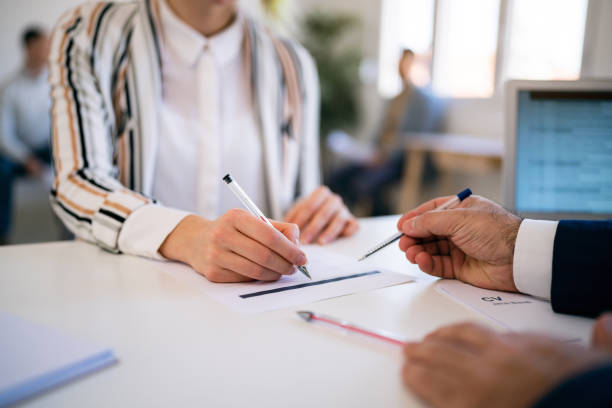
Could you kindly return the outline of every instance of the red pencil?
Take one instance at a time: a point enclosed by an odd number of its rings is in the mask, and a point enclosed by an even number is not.
[[[393,335],[380,330],[370,330],[362,328],[351,323],[333,318],[328,316],[318,315],[309,311],[298,311],[297,314],[305,320],[309,322],[315,320],[321,321],[344,329],[362,334],[398,345],[402,346],[406,343],[400,340]]]

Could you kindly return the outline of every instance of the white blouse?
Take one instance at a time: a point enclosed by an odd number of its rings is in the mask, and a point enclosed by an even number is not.
[[[242,58],[243,24],[239,15],[227,29],[212,37],[206,38],[178,18],[164,1],[160,2],[162,23],[164,28],[162,49],[163,101],[161,112],[160,142],[156,164],[153,197],[165,205],[194,213],[209,219],[215,219],[231,208],[242,207],[240,203],[223,183],[221,177],[230,172],[253,200],[264,211],[268,211],[265,201],[262,145],[253,104],[249,98],[247,78]]]

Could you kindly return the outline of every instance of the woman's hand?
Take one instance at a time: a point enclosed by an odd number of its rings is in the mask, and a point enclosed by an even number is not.
[[[275,281],[284,275],[293,274],[296,270],[295,265],[301,266],[307,262],[306,255],[298,248],[299,231],[297,225],[272,221],[274,229],[246,211],[238,209],[232,209],[213,222],[194,215],[186,216],[169,235],[159,249],[160,254],[169,259],[177,260],[188,264],[212,282],[235,282],[257,280]]]
[[[297,224],[301,232],[300,241],[305,244],[316,242],[320,244],[325,244],[334,240],[339,237],[347,237],[352,235],[358,230],[358,224],[355,218],[344,204],[340,196],[331,192],[326,186],[320,186],[307,197],[298,202],[290,209],[285,218],[285,222]]]

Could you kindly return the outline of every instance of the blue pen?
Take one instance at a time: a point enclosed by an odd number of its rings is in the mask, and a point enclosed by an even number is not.
[[[435,211],[446,210],[454,207],[460,203],[472,194],[472,191],[468,188],[465,189],[439,207],[436,208]],[[375,253],[400,239],[404,235],[402,232],[398,232],[373,248],[364,255],[357,261],[362,261]]]

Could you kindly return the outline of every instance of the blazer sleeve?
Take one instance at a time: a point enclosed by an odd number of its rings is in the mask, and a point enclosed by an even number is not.
[[[553,254],[551,297],[552,307],[555,312],[591,316],[595,316],[605,311],[612,310],[612,221],[559,221],[554,241]]]
[[[63,222],[77,237],[95,243],[108,250],[118,252],[117,240],[123,223],[134,210],[149,203],[148,198],[127,189],[114,177],[111,140],[114,131],[111,125],[113,113],[109,108],[102,93],[104,88],[99,82],[92,64],[93,42],[89,27],[96,27],[92,23],[98,6],[86,4],[67,11],[58,21],[51,38],[51,49],[49,63],[49,77],[52,101],[52,148],[56,178],[51,193],[51,202],[54,209]]]
[[[295,51],[300,59],[304,85],[304,134],[302,142],[300,164],[300,195],[305,196],[309,194],[321,184],[321,179],[319,157],[320,96],[318,72],[313,57],[302,47],[295,44]]]
[[[574,407],[580,407],[601,408],[612,407],[612,378],[612,364],[607,364],[577,375],[563,382],[551,390],[538,401],[533,408]]]

